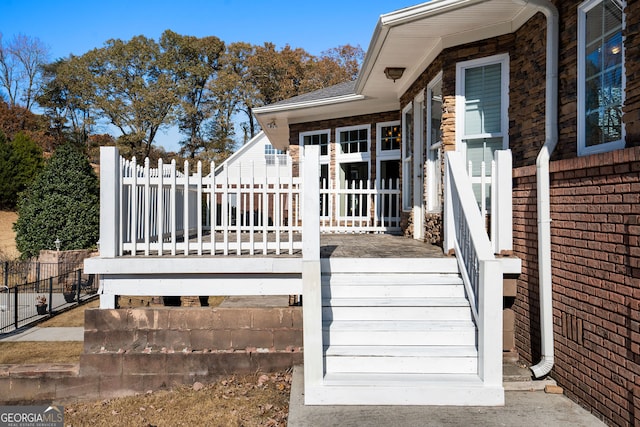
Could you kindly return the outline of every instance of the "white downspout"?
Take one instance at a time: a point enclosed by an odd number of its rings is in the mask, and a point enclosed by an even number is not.
[[[549,162],[558,140],[558,65],[559,15],[557,9],[549,0],[512,0],[517,3],[531,5],[543,13],[547,20],[546,88],[545,119],[545,142],[537,157],[536,163],[537,185],[538,255],[541,331],[541,350],[542,356],[540,362],[530,368],[537,379],[549,373],[554,363],[554,348],[552,302],[551,242],[550,223],[550,189]]]

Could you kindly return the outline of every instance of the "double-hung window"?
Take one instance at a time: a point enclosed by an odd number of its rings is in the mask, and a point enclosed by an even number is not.
[[[494,158],[494,151],[508,148],[508,94],[509,72],[508,55],[504,54],[463,62],[457,64],[456,111],[456,133],[460,149],[465,153],[476,199],[483,210],[490,206],[491,162]]]
[[[624,22],[624,2],[617,0],[587,0],[578,7],[578,155],[586,155],[618,149],[624,147],[624,129],[622,121],[622,107],[624,100],[625,79],[624,74],[624,40],[622,34]]]

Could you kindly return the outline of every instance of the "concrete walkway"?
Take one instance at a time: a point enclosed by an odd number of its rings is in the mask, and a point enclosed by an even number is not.
[[[26,329],[17,331],[14,333],[0,334],[0,342],[14,342],[37,341],[84,341],[84,327],[30,327]]]
[[[562,394],[549,394],[542,391],[505,391],[505,406],[499,407],[408,406],[304,406],[303,367],[295,366],[293,374],[288,420],[288,427],[364,427],[393,426],[400,427],[449,426],[453,427],[466,426],[480,426],[484,427],[503,426],[534,427],[568,426],[597,427],[606,426],[600,420]],[[525,389],[528,385],[520,384],[521,390]],[[509,384],[505,383],[505,389],[510,390]]]

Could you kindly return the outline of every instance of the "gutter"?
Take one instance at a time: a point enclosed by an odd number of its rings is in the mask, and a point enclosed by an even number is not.
[[[552,301],[552,292],[550,210],[550,177],[549,168],[550,158],[558,143],[558,75],[559,15],[556,7],[549,0],[512,0],[516,3],[531,6],[544,14],[547,20],[547,34],[545,122],[545,141],[537,157],[536,164],[537,190],[538,247],[539,281],[541,332],[541,350],[542,356],[540,362],[530,368],[535,378],[541,378],[550,372],[554,364],[554,347]]]

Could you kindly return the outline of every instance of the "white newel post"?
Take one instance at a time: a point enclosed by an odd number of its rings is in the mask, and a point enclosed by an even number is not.
[[[302,164],[303,182],[302,181],[303,203],[302,228],[303,244],[303,267],[302,271],[303,287],[303,321],[304,363],[305,403],[309,404],[310,390],[321,385],[323,376],[322,343],[322,312],[321,289],[320,246],[320,227],[319,156],[318,146],[309,146],[304,148],[304,156]]]
[[[478,327],[478,335],[479,374],[486,386],[498,388],[502,386],[503,375],[502,370],[502,334],[496,332],[502,330],[503,326],[502,305],[503,301],[502,282],[502,270],[499,260],[480,260],[479,270],[480,287],[478,308],[480,323]]]
[[[117,147],[100,147],[100,258],[114,258],[120,254],[120,156]],[[102,278],[100,300],[100,308],[115,308],[115,295],[109,294],[105,287],[105,280]]]
[[[492,199],[495,203],[492,207],[492,242],[494,246],[494,253],[499,254],[505,251],[509,252],[513,250],[512,183],[512,157],[511,150],[499,150],[495,152],[496,160],[496,171],[495,175],[492,179],[493,188],[492,193]]]

